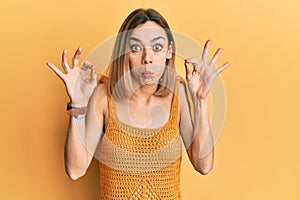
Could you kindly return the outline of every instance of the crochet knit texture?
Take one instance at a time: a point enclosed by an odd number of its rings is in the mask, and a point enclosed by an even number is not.
[[[162,127],[147,129],[134,127],[124,123],[118,119],[115,103],[111,97],[108,97],[108,103],[109,115],[108,124],[104,136],[101,141],[99,152],[100,154],[100,200],[108,200],[138,200],[147,199],[156,200],[160,199],[167,200],[178,200],[182,199],[180,188],[180,171],[182,156],[182,140],[178,128],[178,104],[177,93],[179,81],[177,77],[175,91],[173,97],[169,119]]]

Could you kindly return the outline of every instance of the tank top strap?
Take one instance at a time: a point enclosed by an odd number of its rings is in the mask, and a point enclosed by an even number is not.
[[[175,95],[177,96],[179,88],[179,85],[182,79],[180,76],[176,76],[176,80],[174,81],[176,81],[175,85],[174,94]]]
[[[170,114],[172,118],[174,118],[176,114],[177,117],[178,105],[178,95],[179,85],[182,79],[180,76],[176,76],[175,88],[174,88],[171,106],[171,110]]]
[[[112,105],[113,101],[112,103],[112,98],[108,93],[107,95],[107,102],[109,113],[111,113],[112,109]]]

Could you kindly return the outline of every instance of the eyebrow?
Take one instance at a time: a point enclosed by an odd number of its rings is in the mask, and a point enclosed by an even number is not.
[[[152,42],[156,41],[160,39],[166,40],[165,39],[163,36],[159,36],[154,38],[150,41]],[[141,40],[135,37],[131,37],[128,39],[133,40],[139,42],[143,42]]]

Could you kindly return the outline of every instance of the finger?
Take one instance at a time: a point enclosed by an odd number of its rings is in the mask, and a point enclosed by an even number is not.
[[[210,67],[214,67],[218,58],[222,51],[222,50],[223,49],[219,48],[214,55],[209,64]]]
[[[49,62],[45,63],[59,76],[62,80],[64,80],[65,74],[60,71],[55,65]]]
[[[194,71],[188,62],[185,62],[184,65],[185,65],[186,75],[186,80],[188,80],[189,81],[192,77],[193,71]]]
[[[96,74],[96,70],[93,64],[88,61],[85,61],[80,69],[84,71],[84,73],[82,75],[86,78],[88,78],[87,70],[90,69],[91,71],[90,77],[89,80],[92,84],[95,79],[96,81],[97,76]]]
[[[194,69],[192,70],[196,71],[200,71],[200,64],[198,60],[196,58],[192,57],[190,58],[185,59],[186,64],[187,63],[191,63],[192,64]]]
[[[231,63],[227,62],[225,63],[217,69],[215,71],[213,74],[212,79],[213,79],[220,73],[230,65],[230,64]]]
[[[204,46],[204,48],[202,54],[202,61],[205,63],[207,63],[209,59],[208,53],[210,45],[211,45],[211,40],[207,40]]]
[[[61,64],[65,71],[67,72],[71,70],[69,65],[68,62],[68,56],[67,49],[64,49],[63,53],[62,54],[62,63]]]
[[[225,63],[215,71],[219,72],[218,73],[218,74],[228,67],[230,64],[230,62],[227,62]]]
[[[90,70],[92,65],[89,61],[85,61],[81,67],[82,70],[87,71],[89,68]]]
[[[75,67],[79,67],[79,64],[78,66],[79,62],[79,58],[81,54],[82,50],[82,47],[79,47],[76,51],[72,59],[73,65]]]

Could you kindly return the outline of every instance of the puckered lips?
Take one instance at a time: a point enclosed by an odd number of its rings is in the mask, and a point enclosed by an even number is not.
[[[145,71],[144,73],[143,71],[143,76],[146,78],[151,78],[153,76],[153,72],[149,71]]]

